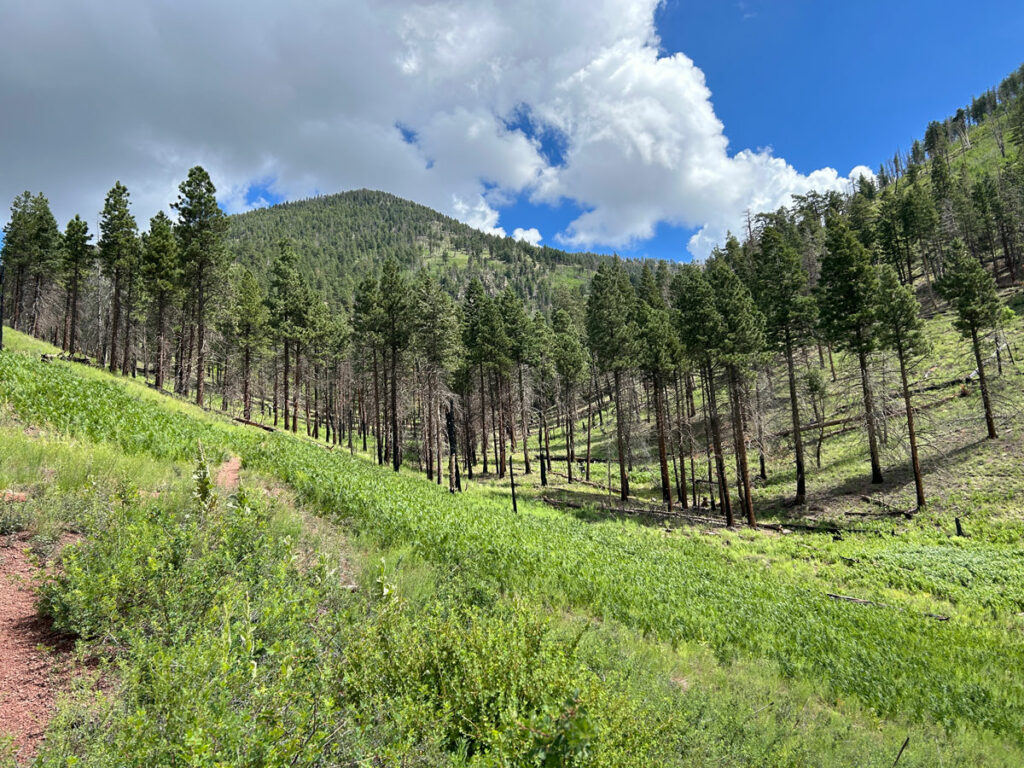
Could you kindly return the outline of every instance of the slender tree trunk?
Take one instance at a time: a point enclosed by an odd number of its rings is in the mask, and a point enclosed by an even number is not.
[[[291,427],[293,434],[297,434],[297,427],[299,403],[301,396],[301,343],[297,340],[294,345],[295,353],[294,394]],[[308,417],[307,419],[307,429],[308,427]]]
[[[453,494],[456,492],[457,450],[454,408],[453,398],[449,398],[446,416],[446,427],[449,453],[448,458],[449,492]]]
[[[972,328],[972,343],[978,370],[979,380],[985,414],[988,439],[994,439],[997,437],[984,367],[977,330]]]
[[[35,278],[33,294],[32,312],[31,335],[37,338],[38,334],[39,307],[41,298],[41,292],[42,274],[37,274]]]
[[[858,354],[862,384],[863,398],[868,434],[873,484],[879,484],[883,482],[878,449],[873,404],[873,397],[868,370],[866,353],[861,350]]]
[[[486,424],[485,387],[483,365],[479,364],[480,396],[480,423],[482,458],[482,472],[486,475],[488,471],[488,459],[487,455],[488,451]]]
[[[79,292],[81,277],[79,269],[76,265],[73,279],[72,290],[70,326],[70,330],[68,351],[74,355],[78,347],[77,339],[78,335],[78,325],[77,318],[78,314]]]
[[[713,374],[710,364],[707,364],[705,376],[709,415],[716,469],[718,476],[719,494],[722,507],[726,517],[727,526],[732,527],[735,523],[726,476],[724,454],[722,445],[721,432]]]
[[[381,417],[381,398],[378,368],[377,349],[373,350],[373,375],[374,397],[375,439],[376,445],[377,461],[378,465],[384,465],[382,431],[383,427]]]
[[[286,433],[290,428],[290,371],[291,349],[289,339],[286,337],[283,342],[283,371],[282,378],[283,422],[283,428]]]
[[[122,375],[127,376],[130,372],[134,372],[134,365],[132,365],[133,330],[133,316],[135,293],[135,285],[136,281],[130,272],[128,278],[129,282],[127,299],[126,299],[124,311],[124,331],[122,355],[121,369]]]
[[[617,448],[620,476],[620,497],[622,501],[627,501],[629,494],[629,479],[626,462],[625,450],[625,419],[623,415],[621,385],[622,373],[618,370],[614,370],[614,382],[616,417]]]
[[[121,310],[121,287],[120,274],[115,270],[114,277],[114,281],[110,323],[108,348],[109,360],[108,368],[111,373],[117,373],[117,362],[116,345],[118,329],[120,324]]]
[[[393,471],[398,472],[401,466],[402,454],[399,432],[397,404],[398,376],[397,360],[398,356],[398,348],[393,346],[391,350],[391,357],[390,361],[391,369],[391,429],[392,451]]]
[[[196,355],[196,379],[197,383],[196,402],[201,408],[204,404],[205,384],[206,372],[205,368],[206,364],[206,303],[205,280],[201,271],[197,276],[197,295],[196,312],[197,316]]]
[[[574,445],[574,418],[573,392],[571,388],[567,386],[565,391],[566,411],[565,424],[566,446],[567,478],[570,485],[573,481]]]
[[[738,480],[741,492],[740,501],[749,526],[756,527],[756,521],[753,508],[749,467],[744,422],[741,384],[738,371],[734,366],[730,366],[728,373],[732,405],[734,430],[734,439],[739,475]]]
[[[524,474],[531,474],[531,469],[528,442],[529,435],[524,383],[522,363],[518,363],[519,402],[523,445],[524,469]]]
[[[806,502],[806,487],[804,453],[796,381],[792,344],[787,330],[785,341],[785,347],[794,442],[794,449],[796,469],[796,491],[795,504],[802,505]]]
[[[658,447],[661,476],[663,500],[668,511],[672,511],[672,493],[671,482],[668,467],[668,455],[667,450],[665,409],[663,385],[661,373],[656,373],[653,379],[653,391],[656,427],[658,439]]]
[[[251,348],[246,344],[243,355],[243,418],[247,420],[251,420]]]
[[[911,463],[914,476],[917,506],[920,509],[925,507],[926,503],[919,459],[914,415],[908,381],[906,366],[906,357],[901,340],[897,340],[897,355],[900,368],[901,380],[906,413],[911,457]]]

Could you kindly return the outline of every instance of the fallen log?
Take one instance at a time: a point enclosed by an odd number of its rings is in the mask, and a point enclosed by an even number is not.
[[[905,612],[905,609],[892,605],[855,597],[831,593],[825,593],[830,598],[836,600],[845,601],[865,605],[887,608]],[[922,613],[923,616],[934,619],[938,621],[948,621],[951,617],[943,615],[930,613]]]
[[[245,419],[241,417],[233,417],[233,421],[246,425],[256,427],[268,432],[274,432],[276,431],[274,427],[269,426],[253,421]]]

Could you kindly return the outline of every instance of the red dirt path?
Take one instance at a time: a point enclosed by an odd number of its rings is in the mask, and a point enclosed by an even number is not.
[[[241,467],[241,458],[234,456],[230,458],[219,467],[215,480],[217,486],[225,490],[234,491],[238,489],[239,483],[239,475]]]
[[[14,736],[15,753],[20,761],[27,762],[38,746],[55,703],[60,682],[54,668],[54,657],[51,649],[66,651],[66,643],[52,631],[48,621],[37,615],[34,588],[38,582],[39,569],[30,563],[25,551],[26,543],[24,535],[0,538],[0,733]]]

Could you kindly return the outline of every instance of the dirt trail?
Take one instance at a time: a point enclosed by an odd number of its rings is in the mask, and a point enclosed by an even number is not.
[[[67,642],[53,632],[48,621],[37,615],[34,588],[38,583],[39,569],[32,565],[25,552],[26,542],[24,535],[0,538],[0,714],[0,733],[13,735],[15,753],[19,761],[27,763],[41,741],[60,687],[59,674],[55,671],[53,650],[68,651]]]
[[[239,483],[239,475],[241,468],[241,460],[238,456],[233,456],[220,466],[217,472],[215,480],[217,486],[222,489],[229,491],[234,491],[238,489]]]

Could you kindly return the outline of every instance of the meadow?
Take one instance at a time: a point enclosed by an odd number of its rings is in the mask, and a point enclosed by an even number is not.
[[[62,557],[63,574],[45,589],[43,606],[58,623],[115,666],[121,688],[101,704],[68,701],[39,764],[112,763],[127,753],[152,763],[156,755],[209,755],[209,765],[245,754],[255,711],[268,722],[261,763],[315,764],[316,745],[339,761],[417,754],[429,765],[653,765],[890,765],[905,736],[913,737],[900,765],[1016,765],[1022,761],[1024,706],[1021,540],[1011,535],[954,537],[944,527],[942,514],[844,536],[653,526],[622,519],[585,520],[527,500],[514,515],[502,493],[484,484],[456,497],[412,475],[397,474],[304,439],[247,429],[131,382],[76,364],[38,361],[39,345],[15,335],[17,351],[0,354],[0,398],[8,424],[3,479],[9,487],[46,488],[36,508],[63,508],[67,496],[93,500],[45,525],[85,530],[86,540]],[[192,474],[199,445],[212,465],[233,454],[243,458],[247,483],[285,485],[295,496],[248,494],[211,503]],[[320,517],[343,532],[311,546],[301,533]],[[337,572],[339,551],[347,552],[361,589],[349,592]],[[293,731],[304,734],[301,745],[270,737]],[[828,593],[854,594],[871,605],[833,599]],[[96,457],[89,461],[68,460],[69,452]],[[81,730],[81,717],[103,727]],[[32,480],[35,466],[51,479]]]

